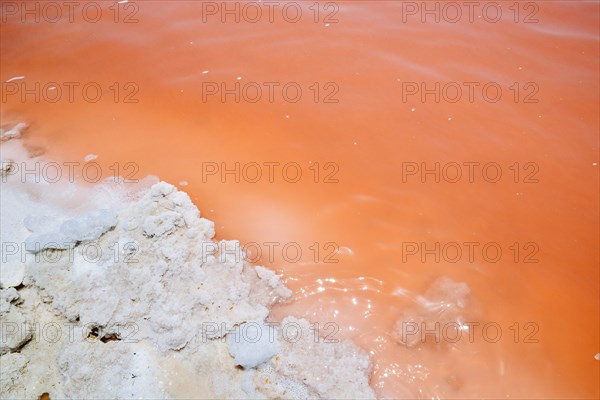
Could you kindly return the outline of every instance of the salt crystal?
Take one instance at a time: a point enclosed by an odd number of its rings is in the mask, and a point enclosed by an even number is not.
[[[279,345],[275,329],[261,321],[250,321],[238,326],[235,331],[227,335],[227,344],[229,352],[234,358],[235,364],[247,368],[253,368],[267,361],[279,352]]]
[[[115,212],[109,209],[101,209],[87,212],[70,219],[68,219],[61,223],[60,228],[56,229],[56,225],[52,226],[54,229],[48,230],[48,220],[35,220],[29,219],[26,223],[26,227],[35,231],[40,229],[44,232],[37,232],[29,236],[25,241],[26,249],[31,252],[38,252],[45,249],[66,249],[73,248],[77,242],[97,239],[103,234],[117,224],[117,216]]]

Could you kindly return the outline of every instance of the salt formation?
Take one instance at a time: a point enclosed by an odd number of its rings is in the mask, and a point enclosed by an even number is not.
[[[269,398],[293,398],[300,399],[325,397],[333,399],[352,398],[358,399],[373,397],[372,392],[368,385],[368,379],[359,376],[356,371],[368,371],[370,367],[369,357],[349,342],[331,343],[324,343],[322,339],[315,341],[311,326],[307,320],[288,317],[282,321],[282,327],[297,326],[299,334],[296,341],[290,339],[282,342],[282,350],[279,357],[275,357],[259,368],[257,381],[261,383],[261,390],[267,393]]]
[[[227,344],[229,353],[234,357],[234,363],[245,368],[253,368],[267,361],[280,352],[280,347],[277,332],[274,328],[262,321],[250,321],[237,326],[234,331],[227,334]]]
[[[28,125],[24,123],[19,123],[12,128],[6,131],[2,129],[0,129],[0,141],[5,141],[21,137],[22,133],[28,128]]]
[[[4,329],[0,329],[0,356],[9,352],[17,350],[32,338],[31,331],[24,334],[17,334],[19,327],[28,322],[17,306],[20,300],[20,296],[14,288],[9,288],[5,290],[0,290],[0,316],[2,319]]]
[[[71,185],[25,182],[8,172],[2,180],[2,248],[0,312],[2,317],[0,398],[36,398],[46,392],[54,398],[375,398],[369,384],[370,361],[367,355],[350,342],[328,343],[314,334],[308,321],[289,317],[277,324],[269,321],[269,306],[290,298],[291,292],[273,271],[247,263],[236,241],[214,242],[214,223],[202,217],[188,196],[164,181],[125,192],[108,181],[90,191]],[[13,140],[7,142],[12,160],[23,161],[24,156]],[[248,325],[257,325],[262,336],[249,338]],[[298,333],[291,341],[289,325]]]
[[[66,220],[59,225],[56,220],[50,216],[29,216],[23,221],[26,228],[35,234],[30,235],[26,240],[26,250],[32,252],[38,252],[45,249],[64,249],[73,248],[78,242],[96,240],[107,231],[115,226],[117,222],[117,214],[112,210],[108,209],[91,211]]]
[[[417,297],[417,304],[413,307],[407,307],[396,323],[394,332],[395,340],[408,347],[414,347],[428,343],[448,342],[440,336],[454,328],[457,337],[461,336],[463,330],[468,327],[465,323],[465,310],[468,304],[470,295],[470,288],[464,283],[456,282],[446,276],[436,280],[423,295]]]

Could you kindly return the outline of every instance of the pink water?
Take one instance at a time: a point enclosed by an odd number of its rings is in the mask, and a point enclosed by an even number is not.
[[[77,162],[94,152],[105,176],[117,162],[120,173],[140,177],[153,173],[172,183],[187,181],[186,189],[206,217],[217,221],[217,237],[258,243],[263,251],[262,263],[281,271],[296,294],[293,303],[274,309],[275,318],[290,313],[322,323],[335,322],[340,328],[335,338],[351,338],[373,355],[372,383],[380,396],[396,398],[599,398],[600,363],[593,356],[600,352],[599,283],[599,4],[594,2],[501,2],[504,18],[495,23],[486,20],[479,6],[472,23],[467,16],[456,22],[408,13],[414,2],[386,1],[300,2],[304,17],[294,24],[276,13],[272,24],[266,16],[256,23],[210,14],[205,3],[188,1],[142,1],[127,4],[102,3],[103,17],[95,24],[76,14],[73,22],[23,21],[23,15],[5,15],[0,29],[3,124],[21,119],[30,123],[29,144],[43,147],[51,159]],[[415,309],[416,299],[441,275],[466,283],[472,290],[464,318],[480,324],[497,323],[503,335],[495,344],[476,329],[473,342],[423,344],[411,349],[397,343],[391,336],[396,319]],[[207,174],[213,166],[232,168],[236,164],[299,163],[303,175],[299,182],[290,184],[288,175],[275,174],[273,182]],[[207,95],[207,89],[224,84],[229,89],[255,82],[264,89],[265,82],[294,83],[303,89],[303,98],[293,104],[278,90],[272,102],[265,95],[254,104],[250,90],[236,104],[234,96]],[[429,247],[453,243],[479,242],[473,261],[464,254],[458,262],[426,253],[409,254],[412,242]],[[93,104],[77,89],[72,103],[64,91],[54,104],[48,83],[99,84],[104,96]],[[452,92],[425,95],[406,93],[423,83],[430,91],[437,83],[466,90],[456,103]],[[493,243],[504,251],[500,260],[492,263],[479,252],[485,243]],[[489,83],[502,88],[502,99],[488,102],[480,88]],[[304,251],[300,261],[282,256],[281,247],[292,242]],[[409,174],[414,166],[432,168],[440,162],[440,183],[431,175]],[[500,166],[503,177],[493,184],[494,170],[483,176],[479,168],[488,163]],[[40,83],[40,99],[22,95],[22,81],[30,90]],[[462,166],[463,178],[452,184],[453,174],[451,161]],[[270,241],[278,243],[273,260],[264,255]],[[470,100],[465,81],[480,85]],[[466,163],[479,163],[471,183]],[[123,23],[129,12],[137,22]],[[132,161],[140,170],[125,170]],[[19,75],[26,79],[5,82]]]

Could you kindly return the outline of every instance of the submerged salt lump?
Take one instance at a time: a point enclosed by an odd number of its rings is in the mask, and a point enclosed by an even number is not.
[[[371,369],[370,360],[367,354],[349,341],[328,341],[316,335],[312,325],[307,320],[288,317],[282,320],[278,328],[281,349],[277,356],[259,366],[254,379],[258,391],[268,398],[303,399],[309,398],[328,399],[375,399],[375,393],[369,385],[369,377]]]
[[[29,127],[26,123],[18,123],[12,128],[6,131],[2,129],[0,129],[0,141],[6,141],[12,139],[19,138],[24,131]]]
[[[83,213],[73,218],[65,220],[61,223],[55,218],[47,216],[31,216],[25,219],[24,224],[33,234],[27,238],[25,243],[27,251],[38,252],[45,249],[69,249],[74,247],[78,242],[94,240],[98,238],[117,224],[117,215],[115,211],[110,209],[101,209]]]
[[[235,364],[246,368],[253,368],[267,361],[278,353],[280,349],[277,333],[272,324],[267,324],[263,321],[250,321],[240,325],[232,332],[227,335],[227,344],[229,352],[234,358]]]
[[[309,321],[288,316],[279,324],[273,324],[278,339],[279,349],[277,354],[254,368],[242,369],[233,369],[213,374],[213,385],[216,398],[237,399],[241,398],[262,399],[375,399],[375,393],[369,385],[369,378],[371,367],[368,355],[349,341],[330,341],[320,338]]]
[[[469,302],[470,290],[467,284],[463,282],[457,282],[447,277],[441,277],[435,281],[425,293],[424,298],[419,298],[423,306],[430,309],[437,309],[441,310],[453,308],[465,308]]]
[[[426,332],[443,332],[447,329],[459,327],[465,322],[465,313],[470,297],[470,290],[466,283],[457,282],[447,277],[442,277],[435,281],[422,296],[417,297],[417,305],[405,309],[395,325],[394,334],[396,341],[408,347],[413,347],[426,343],[429,339],[433,343],[438,343],[440,340],[439,336],[426,334]],[[437,325],[441,329],[436,329]]]

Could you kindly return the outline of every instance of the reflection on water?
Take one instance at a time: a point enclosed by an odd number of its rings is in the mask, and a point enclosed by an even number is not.
[[[308,17],[292,23],[283,19],[223,23],[198,2],[137,2],[137,9],[120,6],[123,13],[135,12],[136,22],[124,23],[125,13],[114,22],[113,8],[98,22],[20,23],[19,16],[8,16],[1,29],[3,99],[2,120],[26,120],[31,126],[30,144],[44,147],[52,159],[80,162],[92,152],[105,173],[156,175],[170,182],[188,181],[186,189],[206,217],[215,220],[219,237],[261,244],[261,262],[284,272],[296,301],[273,311],[277,317],[289,313],[339,325],[338,338],[351,337],[371,353],[374,363],[372,382],[382,397],[598,397],[598,258],[598,3],[539,2],[534,24],[508,13],[495,24],[482,19],[424,23],[406,13],[405,2],[371,1],[336,2],[335,18],[324,21],[335,9],[318,2],[319,17],[307,2],[301,6]],[[464,311],[481,326],[491,322],[502,328],[502,338],[495,342],[475,331],[475,340],[405,347],[394,340],[394,326],[441,275],[469,285],[471,301]],[[36,102],[35,95],[8,94],[14,88],[31,90],[37,81],[44,93]],[[301,259],[279,251],[290,242],[302,251]],[[265,243],[278,242],[273,258],[266,258]],[[93,92],[83,92],[86,85],[103,93],[96,103]],[[539,327],[530,342],[527,322]],[[70,81],[75,83],[72,102],[68,97]],[[482,250],[501,250],[499,258]]]

